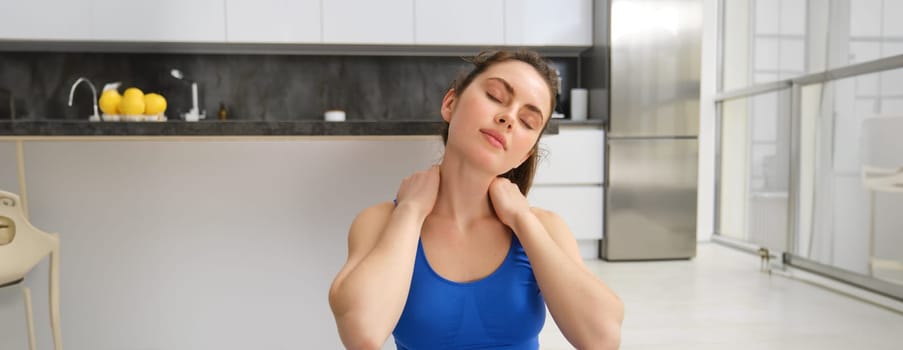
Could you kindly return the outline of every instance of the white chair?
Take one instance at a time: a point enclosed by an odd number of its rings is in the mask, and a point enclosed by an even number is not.
[[[22,208],[19,196],[0,190],[0,288],[16,286],[21,286],[24,296],[28,328],[29,348],[35,350],[36,346],[34,331],[32,307],[30,290],[22,282],[26,274],[48,255],[50,255],[50,272],[49,291],[50,317],[55,349],[62,350],[59,311],[59,251],[60,243],[58,235],[46,233],[35,228],[28,221]]]
[[[864,186],[869,192],[869,213],[868,244],[869,272],[871,276],[891,282],[903,284],[903,261],[876,257],[874,253],[875,240],[875,192],[893,193],[903,200],[903,150],[903,137],[903,117],[873,117],[864,120],[862,125],[861,140],[861,179]],[[895,233],[900,234],[903,229]]]

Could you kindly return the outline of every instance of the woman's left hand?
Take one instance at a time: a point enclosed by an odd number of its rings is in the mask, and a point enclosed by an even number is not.
[[[519,215],[527,214],[531,214],[530,206],[526,198],[520,191],[517,185],[506,178],[500,177],[496,177],[490,185],[489,190],[490,198],[495,211],[498,217],[506,226],[513,227]]]

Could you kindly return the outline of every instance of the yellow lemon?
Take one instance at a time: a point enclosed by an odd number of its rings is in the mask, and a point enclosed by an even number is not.
[[[98,102],[99,106],[103,113],[108,114],[114,115],[119,113],[119,105],[122,100],[122,96],[114,89],[103,91],[103,92]]]
[[[167,102],[165,98],[161,95],[155,93],[152,93],[144,95],[145,108],[144,113],[147,115],[157,115],[162,113],[166,111],[167,106]]]
[[[136,96],[142,98],[143,98],[144,94],[140,89],[133,87],[129,87],[131,88],[126,89],[123,94],[123,97]]]
[[[131,95],[125,95],[122,100],[119,106],[119,110],[122,114],[127,115],[139,115],[144,114],[145,108],[145,103],[143,95],[137,95],[133,94]]]

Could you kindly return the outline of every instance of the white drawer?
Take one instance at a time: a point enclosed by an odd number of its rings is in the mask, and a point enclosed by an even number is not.
[[[534,180],[534,184],[600,184],[604,182],[603,166],[604,162],[604,131],[596,128],[585,128],[573,129],[566,127],[560,127],[560,134],[543,136],[540,141],[540,154],[544,155],[539,162]]]
[[[530,205],[555,212],[568,224],[576,239],[602,239],[603,235],[603,186],[543,186],[533,186],[528,195]]]

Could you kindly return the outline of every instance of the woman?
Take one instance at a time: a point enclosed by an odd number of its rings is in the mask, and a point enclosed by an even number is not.
[[[624,307],[618,297],[583,265],[574,236],[557,214],[529,206],[525,196],[531,184],[535,168],[538,141],[553,112],[556,89],[555,74],[538,54],[527,51],[482,53],[473,59],[474,69],[450,88],[442,101],[441,114],[449,127],[443,136],[446,146],[442,163],[403,179],[394,204],[390,201],[363,210],[350,227],[348,260],[331,285],[329,299],[343,344],[349,349],[378,349],[392,333],[399,349],[538,349],[538,335],[544,324],[546,305],[567,340],[578,349],[617,349]]]

